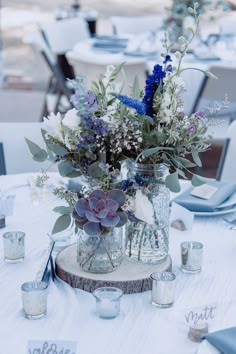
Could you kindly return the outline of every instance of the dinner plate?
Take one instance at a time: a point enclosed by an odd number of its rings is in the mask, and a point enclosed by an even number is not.
[[[200,345],[197,351],[196,350],[196,354],[219,354],[221,353],[208,342],[209,341],[204,340]]]
[[[236,212],[236,205],[234,205],[230,208],[226,208],[222,210],[217,210],[210,212],[203,212],[193,211],[193,213],[197,216],[210,216],[208,217],[223,215],[229,214],[235,212]]]

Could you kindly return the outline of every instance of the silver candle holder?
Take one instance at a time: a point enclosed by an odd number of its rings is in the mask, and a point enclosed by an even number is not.
[[[25,255],[25,233],[20,231],[14,231],[10,232],[7,232],[3,234],[4,257],[4,261],[11,263],[15,263],[19,262],[23,260]]]
[[[33,282],[28,282],[24,283],[21,287],[22,301],[24,314],[27,319],[39,319],[46,315],[47,309],[47,291],[48,285],[47,283],[42,281],[38,282],[37,282],[31,281]]]
[[[183,272],[193,274],[201,272],[202,262],[203,244],[199,242],[195,241],[185,241],[180,244],[181,250],[181,268]]]
[[[156,272],[151,274],[152,283],[151,300],[152,304],[158,307],[163,308],[167,308],[172,306],[174,302],[175,278],[176,279],[175,275],[173,273],[169,272]]]

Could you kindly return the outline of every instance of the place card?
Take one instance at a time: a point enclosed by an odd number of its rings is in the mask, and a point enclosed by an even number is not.
[[[211,303],[213,304],[209,304],[193,308],[186,309],[184,312],[184,321],[186,325],[190,326],[194,326],[206,323],[210,324],[214,322],[217,316],[217,304],[215,303]]]
[[[218,190],[218,188],[214,186],[206,184],[203,184],[203,185],[195,187],[191,192],[190,194],[196,197],[207,200],[211,198]]]
[[[77,354],[77,342],[75,341],[52,340],[29,340],[28,343],[27,350],[27,354]]]

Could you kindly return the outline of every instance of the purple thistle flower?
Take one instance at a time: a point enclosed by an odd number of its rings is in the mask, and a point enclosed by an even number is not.
[[[194,124],[190,124],[188,127],[188,133],[190,134],[194,134],[196,131],[196,125]]]
[[[193,114],[198,118],[203,118],[205,115],[206,114],[202,111],[198,111]]]
[[[162,82],[166,75],[166,73],[163,69],[161,65],[158,64],[154,66],[152,74],[148,76],[147,81],[146,79],[145,94],[143,100],[144,105],[145,103],[146,109],[146,114],[152,117],[153,115],[153,98],[157,88],[162,84]]]
[[[143,115],[146,113],[146,108],[144,103],[143,102],[133,98],[129,97],[125,95],[113,95],[125,105],[136,110],[138,114],[142,116]]]

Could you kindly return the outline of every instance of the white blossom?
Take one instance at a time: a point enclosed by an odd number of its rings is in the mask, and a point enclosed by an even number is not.
[[[80,122],[80,118],[77,114],[77,110],[74,108],[73,108],[66,113],[62,122],[64,126],[65,126],[72,130],[77,129],[78,129]]]
[[[48,135],[61,142],[63,142],[63,138],[62,133],[63,130],[62,125],[62,118],[60,113],[58,113],[55,115],[54,113],[50,113],[50,114],[46,119],[45,117],[43,118],[43,122],[41,125],[42,130],[44,130],[46,131]]]
[[[135,199],[135,214],[134,212],[135,217],[145,222],[150,225],[154,225],[155,221],[154,220],[154,212],[153,205],[145,194],[143,194],[141,190],[137,190],[136,192]]]

